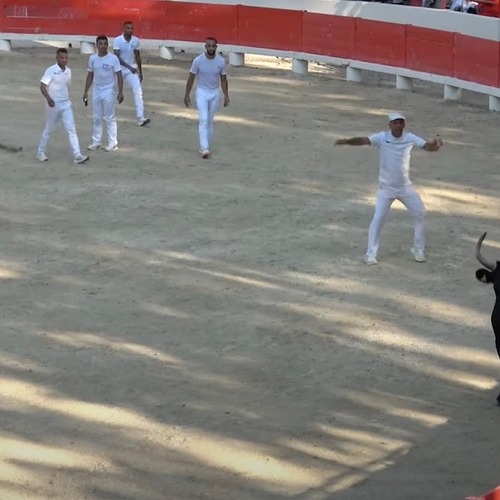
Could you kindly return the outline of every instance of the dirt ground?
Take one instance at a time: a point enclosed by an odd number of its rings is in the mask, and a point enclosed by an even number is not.
[[[145,53],[145,102],[152,124],[142,129],[135,125],[130,89],[118,111],[120,148],[116,153],[94,152],[86,166],[74,166],[63,129],[54,132],[45,165],[34,158],[45,115],[37,81],[54,59],[53,47],[0,54],[1,141],[25,147],[20,155],[0,151],[0,264],[2,315],[0,330],[0,500],[278,500],[462,499],[486,492],[500,483],[498,462],[500,409],[493,405],[500,373],[489,322],[494,290],[475,281],[474,243],[487,229],[486,256],[500,256],[498,115],[488,112],[483,97],[467,96],[461,104],[441,101],[441,88],[421,84],[411,94],[395,90],[386,77],[372,77],[366,86],[345,83],[341,69],[313,66],[307,79],[291,75],[289,61],[258,57],[248,58],[248,67],[228,69],[232,103],[217,116],[212,160],[204,161],[198,155],[196,110],[183,108],[182,99],[191,56],[182,53],[172,62]],[[367,267],[362,261],[377,185],[377,151],[369,148],[333,148],[335,138],[385,130],[387,112],[400,109],[408,114],[408,129],[427,138],[439,132],[446,145],[437,155],[414,151],[412,176],[427,206],[428,264],[418,264],[411,259],[412,223],[408,213],[396,202],[383,232],[379,266]],[[90,144],[91,110],[81,103],[87,58],[74,49],[69,53],[73,77],[72,97],[81,144]]]

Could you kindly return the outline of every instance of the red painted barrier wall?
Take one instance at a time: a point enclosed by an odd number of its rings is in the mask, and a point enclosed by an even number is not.
[[[379,22],[359,18],[310,13],[302,11],[232,5],[175,2],[170,0],[50,0],[0,0],[0,33],[82,35],[96,36],[100,33],[113,37],[121,33],[122,24],[126,19],[134,22],[137,36],[147,39],[191,41],[201,41],[207,36],[214,36],[223,44],[247,46],[323,55],[394,66],[451,77],[496,87],[500,87],[500,46],[498,42],[445,31],[416,27],[411,25]]]

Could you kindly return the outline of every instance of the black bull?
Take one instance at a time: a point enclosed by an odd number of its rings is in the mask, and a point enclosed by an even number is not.
[[[500,277],[500,262],[495,262],[487,260],[481,253],[481,247],[487,233],[485,232],[479,239],[476,245],[476,258],[484,267],[477,270],[476,275],[477,279],[486,284],[492,283],[494,288],[496,298],[494,307],[491,316],[491,322],[495,337],[495,343],[498,356],[500,359]],[[500,407],[500,393],[497,398],[497,402]]]

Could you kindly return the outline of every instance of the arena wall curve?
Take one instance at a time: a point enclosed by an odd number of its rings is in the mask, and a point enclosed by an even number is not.
[[[206,35],[217,36],[221,50],[228,52],[231,65],[244,65],[245,54],[264,54],[292,58],[292,71],[306,76],[309,60],[345,66],[347,80],[361,82],[364,71],[374,71],[396,75],[396,88],[411,91],[413,78],[443,84],[445,99],[460,99],[462,88],[489,95],[489,110],[500,112],[500,19],[433,9],[344,0],[250,0],[238,4],[230,0],[194,2],[181,0],[20,0],[0,0],[0,50],[11,50],[11,40],[54,41],[79,42],[82,53],[94,52],[95,35],[104,34],[111,38],[119,34],[124,20],[131,20],[136,24],[135,33],[149,46],[157,46],[162,57],[169,59],[175,57],[175,48],[200,47]]]

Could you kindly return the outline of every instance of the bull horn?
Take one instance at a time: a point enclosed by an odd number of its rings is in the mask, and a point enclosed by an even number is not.
[[[481,253],[481,247],[484,240],[486,236],[487,232],[485,232],[478,240],[477,244],[476,245],[476,250],[475,252],[477,260],[485,267],[491,271],[495,270],[496,264],[484,258]]]

